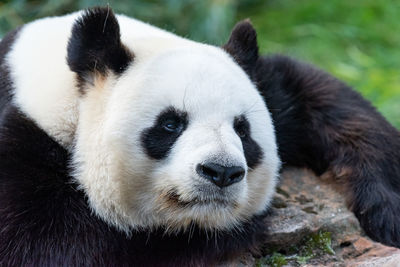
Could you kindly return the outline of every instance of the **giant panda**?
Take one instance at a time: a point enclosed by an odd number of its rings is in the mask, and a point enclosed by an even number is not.
[[[370,237],[385,244],[400,247],[400,134],[368,102],[342,82],[314,67],[280,55],[259,56],[255,31],[249,21],[242,21],[235,26],[227,43],[221,47],[194,42],[122,15],[115,15],[108,7],[87,10],[60,17],[44,18],[22,26],[5,36],[0,44],[0,266],[207,266],[220,264],[233,259],[245,251],[254,250],[264,240],[268,218],[268,208],[282,167],[289,165],[311,168],[317,175],[329,176],[344,192],[349,205]]]

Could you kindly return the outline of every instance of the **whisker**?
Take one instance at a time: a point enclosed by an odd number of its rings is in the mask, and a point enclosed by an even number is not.
[[[106,32],[105,31],[106,26],[110,11],[110,7],[108,2],[107,4],[107,12],[105,20],[103,25],[103,29],[102,33]]]
[[[254,101],[254,103],[246,110],[242,111],[242,113],[246,114],[247,113],[252,109],[254,108],[254,107],[258,102],[258,100]]]
[[[187,91],[187,87],[185,87],[183,99],[182,101],[183,109],[185,112],[187,111],[185,102],[186,98]]]

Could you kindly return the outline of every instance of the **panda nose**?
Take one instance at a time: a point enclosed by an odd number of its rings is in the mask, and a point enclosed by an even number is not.
[[[226,167],[218,164],[210,163],[206,163],[204,164],[198,164],[196,168],[197,173],[202,177],[212,182],[216,185],[221,188],[226,187],[235,183],[239,182],[243,179],[245,175],[245,169],[239,166]]]

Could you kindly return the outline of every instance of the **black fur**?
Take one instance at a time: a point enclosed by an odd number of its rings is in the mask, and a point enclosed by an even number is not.
[[[245,20],[236,24],[227,43],[223,47],[230,55],[234,57],[235,61],[243,68],[250,77],[252,77],[254,72],[259,55],[258,49],[257,38],[256,32],[249,20]]]
[[[141,135],[142,145],[145,148],[146,154],[152,158],[159,160],[166,158],[169,152],[176,141],[186,129],[188,124],[188,117],[186,112],[179,111],[172,107],[169,107],[158,115],[152,127],[145,130]],[[179,131],[171,132],[164,129],[164,124],[171,120],[178,124],[180,128]]]
[[[78,81],[81,88],[86,81],[92,83],[93,75],[97,73],[101,75],[105,76],[108,69],[117,74],[121,74],[126,69],[133,59],[133,55],[121,42],[119,25],[117,19],[111,9],[107,8],[94,8],[85,11],[84,15],[79,18],[74,24],[68,46],[68,50],[67,61],[70,69],[78,74]]]
[[[317,174],[332,178],[346,195],[348,204],[359,220],[361,225],[367,234],[373,239],[388,245],[400,247],[400,133],[379,114],[371,104],[345,84],[326,73],[307,64],[301,63],[283,56],[272,56],[261,58],[258,63],[255,79],[266,102],[272,114],[275,127],[280,157],[285,165],[304,166],[310,168]]]
[[[0,120],[1,118],[1,110],[11,99],[11,94],[10,94],[12,87],[12,83],[9,71],[9,66],[6,65],[5,60],[5,56],[9,51],[10,47],[13,43],[19,32],[20,32],[21,27],[7,34],[1,41],[0,44]]]
[[[259,164],[263,157],[263,152],[260,146],[251,138],[251,134],[250,125],[248,121],[245,116],[241,116],[234,119],[234,128],[237,133],[241,139],[244,152],[247,164],[249,168],[255,168]]]

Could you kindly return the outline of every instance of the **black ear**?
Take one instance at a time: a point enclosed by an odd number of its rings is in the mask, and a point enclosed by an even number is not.
[[[87,9],[80,18],[78,18],[73,26],[71,36],[69,40],[67,60],[69,66],[71,70],[78,74],[79,82],[92,82],[94,74],[106,75],[107,71],[110,70],[117,74],[122,73],[133,59],[133,54],[121,43],[120,36],[120,30],[118,22],[112,10],[108,7],[100,8]]]
[[[257,40],[257,36],[256,32],[251,23],[250,20],[246,19],[236,24],[227,43],[223,47],[236,61],[247,73],[251,77],[255,67],[257,61],[259,56],[258,49]]]

